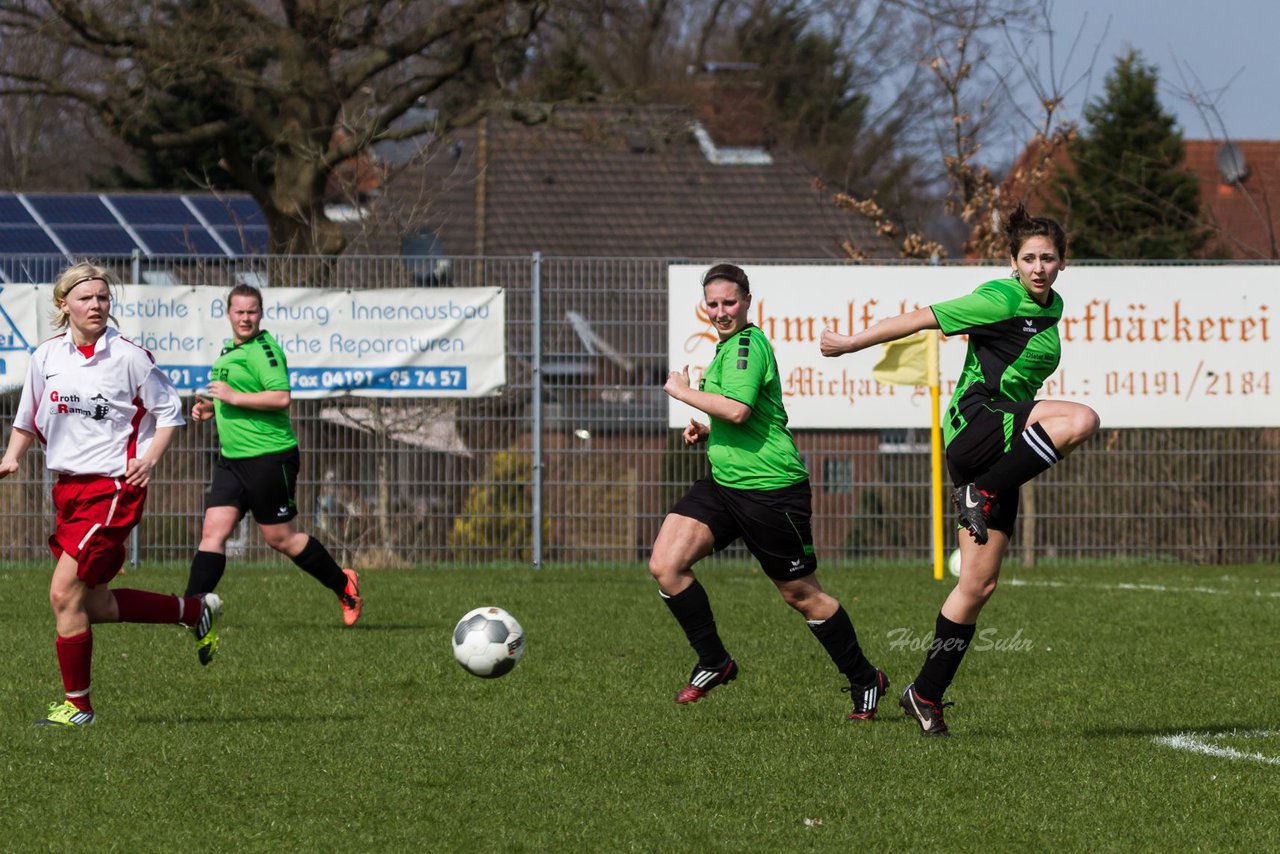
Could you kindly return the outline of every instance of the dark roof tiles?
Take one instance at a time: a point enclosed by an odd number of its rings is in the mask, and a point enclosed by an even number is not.
[[[521,255],[539,251],[547,255],[775,258],[844,258],[842,244],[849,241],[877,257],[894,257],[894,247],[874,234],[869,221],[836,209],[830,192],[821,188],[797,156],[771,151],[771,164],[717,165],[707,159],[692,132],[690,112],[664,107],[582,107],[555,111],[547,122],[529,125],[498,117],[458,133],[452,140],[462,144],[456,163],[448,144],[437,145],[429,158],[389,180],[379,207],[386,211],[413,210],[414,216],[396,215],[397,220],[435,230],[447,254]],[[374,252],[398,252],[383,229],[375,229],[367,247]]]

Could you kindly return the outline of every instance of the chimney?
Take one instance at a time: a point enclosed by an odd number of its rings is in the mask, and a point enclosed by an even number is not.
[[[716,146],[723,147],[764,149],[766,145],[764,98],[764,88],[758,77],[759,66],[755,63],[706,62],[696,69],[691,67],[690,73],[695,76],[695,117],[702,125]]]

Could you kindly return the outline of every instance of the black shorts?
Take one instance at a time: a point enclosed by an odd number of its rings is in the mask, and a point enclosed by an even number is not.
[[[228,459],[220,454],[215,465],[207,500],[206,507],[234,506],[238,508],[241,516],[250,511],[259,525],[277,524],[289,521],[297,515],[295,496],[297,478],[300,467],[300,456],[298,447],[289,450],[250,458]]]
[[[993,401],[989,400],[972,408],[966,415],[967,424],[946,448],[947,465],[954,487],[969,483],[987,471],[1010,451],[1013,442],[1025,429],[1030,414],[1037,401]],[[1001,531],[1012,538],[1019,505],[1018,489],[1000,494],[992,504],[988,516],[988,528]]]
[[[770,578],[781,581],[801,578],[815,571],[817,567],[811,524],[811,490],[808,480],[783,488],[772,490],[746,490],[724,487],[705,477],[697,481],[672,509],[672,513],[695,519],[707,525],[713,534],[715,551],[721,551],[740,538]]]

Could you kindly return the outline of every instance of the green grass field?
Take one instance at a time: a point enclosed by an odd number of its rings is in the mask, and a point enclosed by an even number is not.
[[[671,702],[693,659],[644,569],[431,570],[364,572],[366,611],[360,626],[343,630],[333,596],[293,569],[231,567],[220,589],[226,603],[219,658],[201,669],[189,633],[166,626],[99,626],[95,632],[94,696],[99,723],[81,731],[30,725],[60,692],[47,597],[48,568],[0,570],[0,728],[4,729],[0,817],[5,850],[179,850],[686,851],[1119,849],[1280,849],[1280,724],[1277,720],[1279,572],[1276,566],[1227,568],[1068,566],[1008,570],[950,695],[951,740],[924,740],[889,698],[873,723],[844,722],[849,700],[818,643],[757,570],[721,563],[700,572],[743,677],[688,708]],[[820,577],[849,608],[867,652],[899,688],[915,675],[946,587],[920,570],[826,567]],[[454,663],[448,642],[454,622],[470,607],[494,603],[510,609],[527,629],[527,655],[513,673],[499,680],[474,679]],[[142,569],[115,585],[180,590],[184,569]],[[1183,750],[1158,741],[1180,735]]]

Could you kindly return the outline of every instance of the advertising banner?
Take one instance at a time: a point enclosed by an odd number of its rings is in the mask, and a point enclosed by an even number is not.
[[[347,291],[330,289],[264,288],[262,328],[270,332],[286,354],[293,396],[317,398],[348,394],[371,397],[473,397],[497,394],[505,383],[505,298],[502,288],[413,288]],[[184,393],[208,384],[210,367],[230,337],[225,288],[209,287],[127,285],[117,288],[113,311],[120,332],[151,351],[157,363]],[[0,292],[0,342],[14,349],[0,351],[0,389],[21,387],[27,356],[36,343],[56,333],[50,322],[52,285],[6,286]]]
[[[1054,285],[1066,304],[1059,328],[1063,351],[1059,367],[1037,396],[1085,403],[1097,410],[1105,427],[1251,427],[1280,425],[1280,343],[1277,325],[1280,303],[1280,266],[1066,266]],[[871,374],[882,348],[831,358],[821,356],[817,343],[824,327],[843,334],[860,331],[880,320],[972,292],[980,283],[1011,274],[1006,267],[792,266],[744,266],[752,285],[751,321],[764,330],[776,352],[792,428],[904,428],[930,425],[928,388],[879,384]],[[694,385],[714,354],[717,337],[702,302],[701,266],[669,266],[669,360],[673,370],[688,366]],[[964,361],[966,337],[943,338],[940,349],[943,405],[948,400]],[[668,424],[682,428],[697,411],[671,400]]]
[[[39,341],[36,323],[39,296],[35,287],[27,286],[3,285],[0,289],[0,391],[20,388],[26,375],[32,350]],[[44,303],[42,307],[51,307]]]

